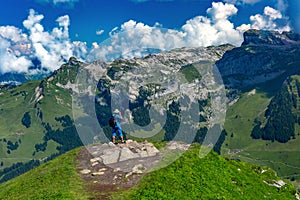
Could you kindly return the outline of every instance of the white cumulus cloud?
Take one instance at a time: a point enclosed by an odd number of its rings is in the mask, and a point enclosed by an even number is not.
[[[243,40],[243,32],[251,28],[282,31],[286,30],[290,30],[288,19],[280,10],[267,6],[263,13],[254,15],[249,18],[250,23],[235,27],[230,18],[238,13],[237,7],[232,4],[219,2],[217,3],[213,2],[211,8],[207,9],[206,16],[197,16],[186,21],[179,30],[168,29],[164,29],[162,25],[157,22],[152,26],[132,20],[127,21],[119,26],[112,29],[109,33],[110,38],[102,43],[93,43],[89,49],[84,41],[71,41],[69,37],[69,27],[71,23],[70,19],[68,15],[63,16],[56,18],[57,26],[50,30],[46,30],[42,24],[44,16],[31,9],[27,18],[23,23],[25,31],[13,26],[0,26],[0,73],[13,72],[23,72],[32,73],[29,69],[33,65],[32,60],[36,60],[40,61],[42,70],[53,71],[72,56],[88,62],[100,59],[108,61],[121,57],[138,57],[144,55],[151,49],[169,50],[182,47],[196,47],[225,44],[229,43],[239,46]],[[104,30],[98,30],[96,34],[103,34]]]
[[[288,18],[283,16],[280,11],[275,9],[268,6],[264,8],[264,13],[262,14],[258,14],[250,16],[250,18],[251,24],[246,24],[248,25],[243,24],[242,26],[238,27],[239,30],[256,29],[271,30],[280,31],[278,32],[286,31],[290,31],[291,29]]]
[[[189,20],[182,26],[180,30],[163,29],[156,25],[150,26],[143,23],[130,20],[121,25],[119,30],[116,26],[110,33],[110,39],[102,44],[94,45],[93,46],[98,48],[93,48],[88,56],[88,60],[93,60],[99,58],[106,60],[111,60],[121,55],[124,57],[139,56],[138,49],[149,48],[164,50],[170,50],[174,48],[185,47],[195,47],[215,45],[230,43],[236,45],[240,45],[243,39],[241,31],[235,29],[233,23],[229,21],[229,18],[237,13],[238,9],[234,5],[220,2],[217,3],[212,3],[212,7],[207,10],[207,16],[198,16]],[[134,52],[133,55],[128,52]]]
[[[25,72],[30,73],[29,68],[33,66],[32,60],[39,60],[41,63],[41,68],[45,71],[52,71],[60,67],[60,65],[70,58],[72,56],[76,56],[80,59],[83,59],[87,53],[87,45],[83,42],[71,42],[69,38],[69,32],[70,18],[66,15],[56,19],[58,26],[49,31],[46,31],[41,23],[44,17],[43,15],[36,13],[32,8],[26,20],[23,21],[23,25],[26,30],[25,34],[21,29],[11,26],[0,26],[1,53],[0,54],[0,73],[13,72]]]

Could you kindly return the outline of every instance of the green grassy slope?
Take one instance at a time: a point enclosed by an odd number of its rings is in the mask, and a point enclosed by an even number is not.
[[[74,160],[79,150],[80,149],[76,149],[61,156],[60,157],[40,166],[14,179],[4,183],[0,185],[0,199],[20,200],[39,199],[87,199],[88,195],[84,188],[84,183],[81,179],[79,174],[76,173],[76,168],[74,164]]]
[[[243,94],[236,103],[228,108],[226,120],[225,124],[225,128],[228,134],[222,148],[222,155],[244,161],[261,165],[266,165],[271,167],[277,171],[278,175],[295,181],[294,184],[299,188],[300,172],[300,163],[299,156],[300,150],[299,146],[300,138],[298,135],[299,131],[299,125],[295,122],[295,138],[290,140],[286,143],[281,143],[276,141],[272,142],[273,141],[259,139],[255,140],[250,137],[251,132],[255,124],[255,118],[265,122],[261,125],[264,126],[268,120],[265,116],[265,112],[272,98],[282,86],[282,79],[279,77],[278,79],[259,85],[255,88],[252,88]],[[293,89],[289,92],[297,93],[294,86],[294,81],[290,81]],[[296,109],[292,109],[295,116],[299,115],[299,107]],[[298,79],[300,76],[293,76],[292,80]],[[298,98],[298,104],[300,103]]]
[[[1,148],[1,161],[5,164],[1,167],[6,167],[17,161],[21,161],[25,162],[31,160],[32,158],[39,159],[50,155],[57,152],[52,150],[43,152],[43,154],[37,154],[34,156],[32,155],[35,150],[35,144],[41,143],[44,135],[44,129],[41,123],[41,120],[36,116],[37,109],[35,108],[35,104],[34,100],[35,96],[35,90],[39,85],[41,81],[32,81],[11,89],[1,90],[2,94],[0,100],[0,136],[1,140],[0,144]],[[27,128],[22,124],[22,118],[27,111],[30,116],[31,125]],[[13,150],[8,153],[7,144],[4,139],[7,141],[18,142],[19,145],[17,149]],[[58,145],[53,142],[52,146],[56,147]],[[52,106],[54,104],[48,104],[48,106]],[[43,114],[46,116],[46,113]]]
[[[69,62],[65,64],[50,77],[43,80],[35,81],[30,81],[19,86],[13,87],[1,87],[0,90],[0,183],[3,176],[2,170],[19,162],[26,163],[33,159],[41,161],[45,160],[65,151],[58,148],[62,145],[67,145],[69,141],[61,141],[51,138],[45,141],[44,137],[49,131],[46,127],[51,127],[52,131],[60,130],[62,132],[69,129],[63,133],[69,135],[60,140],[76,140],[75,136],[76,132],[70,133],[71,127],[74,126],[70,123],[65,128],[58,119],[67,115],[72,117],[72,106],[71,91],[58,86],[60,86],[69,82],[74,79],[79,66],[76,60],[72,57]],[[24,119],[25,113],[29,113],[30,119],[28,125],[21,121]],[[36,148],[36,145],[44,145],[44,148]],[[63,149],[70,149],[69,146]],[[9,143],[13,144],[9,148]]]
[[[112,194],[112,199],[294,199],[295,190],[291,184],[287,182],[287,184],[279,189],[273,186],[270,186],[264,182],[271,183],[280,179],[275,176],[275,172],[268,168],[263,168],[232,160],[227,160],[213,152],[202,158],[199,157],[199,153],[200,145],[193,145],[193,148],[187,152],[175,162],[165,168],[152,172],[143,178],[136,186],[129,190]],[[0,185],[0,199],[31,199],[91,199],[95,194],[87,192],[87,186],[76,172],[74,159],[80,149],[76,149],[34,169],[33,170],[14,179]],[[262,174],[262,170],[267,170],[263,173]]]

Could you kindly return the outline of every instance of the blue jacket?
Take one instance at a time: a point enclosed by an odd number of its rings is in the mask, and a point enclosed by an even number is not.
[[[120,121],[123,119],[119,114],[113,114],[114,118],[115,116],[116,123],[116,127],[120,129],[121,129]]]

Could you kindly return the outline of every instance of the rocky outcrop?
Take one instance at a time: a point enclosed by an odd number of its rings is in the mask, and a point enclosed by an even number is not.
[[[167,143],[163,151],[159,151],[153,144],[146,141],[144,142],[138,142],[131,140],[127,140],[125,144],[119,144],[107,143],[86,147],[86,148],[92,157],[80,170],[80,173],[84,175],[99,176],[104,175],[106,170],[109,168],[116,172],[124,172],[128,176],[135,174],[141,174],[145,172],[151,171],[152,168],[167,154],[171,152],[178,151],[185,152],[191,145],[173,141]],[[102,166],[107,166],[98,170],[97,166]]]
[[[294,74],[297,70],[297,63],[299,62],[300,54],[300,36],[297,34],[286,32],[281,33],[272,31],[265,31],[251,30],[244,33],[244,41],[242,46],[226,52],[220,60],[216,62],[216,64],[221,74],[227,85],[231,85],[233,87],[241,87],[264,82],[275,78],[285,73],[288,74]]]
[[[258,30],[253,29],[245,32],[243,36],[244,36],[244,41],[241,45],[282,45],[295,44],[299,44],[300,42],[300,35],[295,33],[289,32],[284,32],[280,33],[276,31],[272,31]]]

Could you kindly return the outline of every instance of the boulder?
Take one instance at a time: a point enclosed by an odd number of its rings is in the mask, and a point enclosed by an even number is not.
[[[120,153],[120,157],[119,161],[129,160],[130,159],[140,157],[139,154],[132,152],[129,148],[125,147],[121,149]]]
[[[107,153],[101,156],[99,157],[101,157],[104,164],[110,164],[118,162],[119,158],[120,150],[116,149],[118,150],[113,150],[106,152]]]

